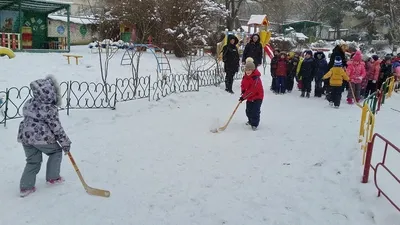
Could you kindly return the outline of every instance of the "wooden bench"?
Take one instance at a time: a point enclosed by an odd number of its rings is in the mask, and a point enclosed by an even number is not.
[[[74,57],[76,60],[76,65],[80,64],[79,63],[79,58],[83,58],[83,56],[75,55],[64,55],[62,56],[67,57],[68,63],[69,65],[70,63],[70,57]]]

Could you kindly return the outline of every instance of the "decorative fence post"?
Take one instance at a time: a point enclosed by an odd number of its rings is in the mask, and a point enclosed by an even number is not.
[[[151,99],[151,76],[149,76],[148,79],[148,92],[149,90],[148,95],[148,100],[150,103]]]
[[[67,86],[67,106],[66,104],[67,112],[68,117],[69,115],[70,104],[71,98],[71,92],[72,82],[70,81],[68,81]]]
[[[5,106],[4,115],[4,127],[6,127],[7,119],[8,106],[9,98],[9,90],[7,87],[6,92]]]

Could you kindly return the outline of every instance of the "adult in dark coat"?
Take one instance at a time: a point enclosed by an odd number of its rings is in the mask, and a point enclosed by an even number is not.
[[[341,45],[337,45],[332,51],[332,52],[328,66],[329,71],[333,66],[335,61],[335,59],[337,56],[341,57],[342,61],[342,63],[343,67],[347,67],[347,62],[345,54],[346,48],[347,50],[347,45],[345,44],[339,44]]]
[[[253,58],[256,68],[260,65],[262,64],[263,56],[263,50],[262,46],[260,42],[260,38],[258,34],[253,34],[250,41],[245,47],[244,51],[243,52],[242,63],[244,64],[246,63],[246,59],[249,57]]]
[[[335,59],[338,55],[342,60],[342,66],[345,68],[347,68],[347,62],[345,53],[348,48],[347,44],[344,42],[342,42],[335,46],[335,47],[332,51],[328,65],[328,70],[329,70],[333,67],[335,60]],[[329,79],[328,79],[324,81],[324,85],[323,89],[326,95],[329,96],[330,91],[329,88]],[[343,87],[345,87],[347,86],[347,82],[345,80],[343,83]]]
[[[238,38],[234,35],[229,35],[228,38],[228,44],[224,46],[222,52],[223,52],[223,56],[224,68],[226,74],[225,77],[225,81],[226,91],[233,94],[234,93],[232,89],[233,84],[234,76],[239,70],[240,58],[238,50],[236,45],[238,44]]]

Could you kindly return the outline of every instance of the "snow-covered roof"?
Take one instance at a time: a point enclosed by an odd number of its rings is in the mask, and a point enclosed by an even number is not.
[[[329,29],[330,32],[336,31],[336,29],[330,28]],[[350,29],[340,29],[340,31],[347,31]]]
[[[83,24],[87,25],[90,24],[97,24],[98,22],[98,20],[89,18],[75,17],[70,17],[70,22],[72,23],[79,24]],[[49,15],[48,18],[54,20],[62,21],[63,22],[67,22],[67,17],[65,16]]]
[[[266,17],[266,15],[251,15],[249,20],[247,24],[248,25],[258,25],[262,24],[263,21]]]
[[[296,38],[301,39],[308,39],[308,37],[302,33],[298,33],[296,32],[295,34]]]
[[[74,2],[63,1],[49,0],[43,0],[41,1],[46,2],[58,4],[67,4],[72,5],[73,3]]]

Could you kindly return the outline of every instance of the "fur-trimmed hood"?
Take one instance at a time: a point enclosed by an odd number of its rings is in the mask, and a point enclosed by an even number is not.
[[[45,79],[39,79],[32,82],[31,81],[30,88],[31,88],[33,97],[38,101],[45,104],[51,104],[59,106],[61,106],[62,102],[61,94],[60,91],[60,87],[56,79],[52,75],[48,75]]]
[[[230,36],[229,34],[227,40],[228,38],[228,44],[230,44],[230,42],[233,38],[235,40],[234,45],[236,46],[237,45],[239,41],[237,37],[234,35],[230,34]]]

